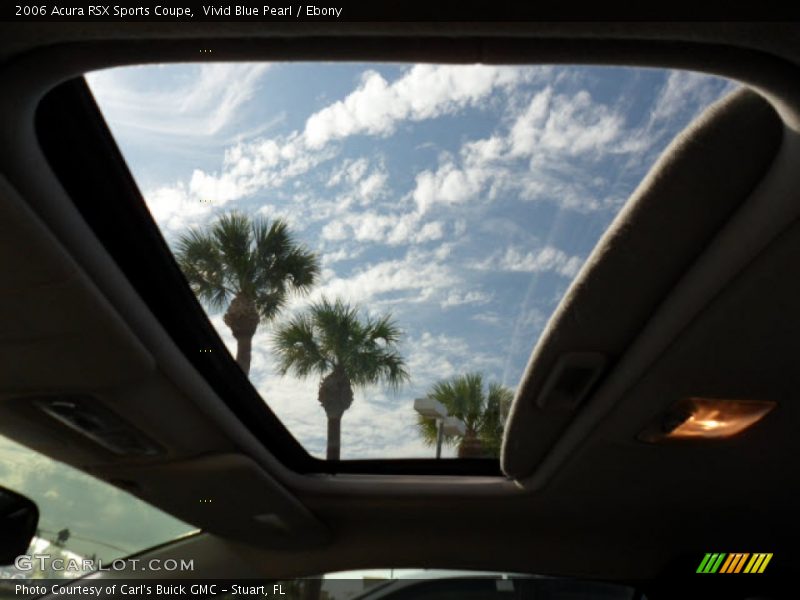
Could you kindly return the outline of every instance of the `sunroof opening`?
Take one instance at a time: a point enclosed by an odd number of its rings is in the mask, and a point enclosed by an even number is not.
[[[122,67],[88,74],[87,81],[153,216],[216,331],[267,404],[311,455],[327,459],[497,458],[509,405],[526,363],[549,318],[596,243],[667,144],[707,106],[733,90],[733,83],[712,76],[668,70],[577,66],[523,66],[321,63],[209,63]]]

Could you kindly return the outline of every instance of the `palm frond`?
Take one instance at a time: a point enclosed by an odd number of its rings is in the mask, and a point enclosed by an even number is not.
[[[366,326],[367,332],[370,339],[376,341],[381,341],[387,345],[397,344],[402,336],[402,331],[393,320],[391,312],[377,319],[369,319]]]
[[[338,299],[332,302],[326,298],[323,298],[309,308],[320,336],[320,345],[328,356],[332,357],[336,364],[346,366],[352,353],[357,349],[363,336],[363,329],[358,317],[357,309]]]
[[[270,321],[274,319],[280,311],[286,305],[287,299],[287,294],[281,290],[259,288],[256,293],[255,301],[256,307],[263,321]]]
[[[306,293],[315,282],[319,275],[320,269],[317,255],[306,248],[301,246],[296,246],[284,257],[284,267],[285,273],[293,291],[297,293]]]
[[[513,399],[513,392],[508,388],[497,383],[491,383],[487,395],[486,410],[478,434],[485,448],[494,455],[499,456],[504,431]]]
[[[278,284],[287,291],[304,292],[314,283],[320,272],[317,256],[306,247],[295,240],[284,221],[277,219],[270,224],[265,219],[255,219],[252,224],[252,234],[254,242],[251,260],[257,267],[255,279],[258,286],[274,286]]]
[[[270,222],[262,217],[251,218],[243,213],[234,211],[222,215],[205,230],[192,229],[180,238],[175,247],[175,255],[194,293],[213,310],[222,310],[237,294],[244,294],[254,302],[263,321],[274,319],[286,303],[290,292],[306,293],[314,283],[320,271],[317,257],[304,246],[294,240],[285,222],[279,219]]]
[[[283,376],[290,371],[300,377],[306,377],[314,373],[322,375],[333,366],[318,344],[314,321],[307,315],[299,315],[286,324],[277,328],[273,335],[272,342],[274,354],[278,362],[278,370]]]
[[[282,364],[303,365],[300,369],[293,367],[294,373],[303,376],[326,369],[343,368],[352,386],[364,386],[383,383],[396,388],[409,378],[405,361],[397,349],[397,343],[400,337],[400,330],[388,316],[376,320],[368,317],[363,320],[359,315],[359,309],[339,299],[333,300],[324,297],[309,307],[306,313],[291,323],[297,327],[301,322],[304,335],[314,339],[313,347],[309,346],[309,355],[302,358],[296,356],[296,352],[302,352],[302,344],[297,344],[290,350],[285,350],[290,341],[286,339],[276,339],[276,352],[282,356]],[[306,366],[306,362],[317,365],[313,368]]]
[[[495,454],[499,452],[504,426],[513,397],[511,390],[497,383],[489,384],[488,391],[484,391],[484,379],[481,373],[468,373],[434,383],[427,394],[431,398],[440,402],[447,408],[449,414],[460,419],[468,429],[476,432],[488,451]],[[420,434],[425,438],[426,432],[420,430]]]
[[[175,247],[175,255],[179,266],[196,296],[213,310],[221,310],[230,299],[235,292],[226,285],[225,266],[223,258],[212,236],[196,229],[191,229],[179,238]]]
[[[246,215],[234,211],[223,215],[211,226],[211,235],[214,239],[227,269],[229,282],[234,285],[237,293],[242,292],[251,297],[255,297],[254,281],[255,271],[255,265],[251,259],[250,250],[252,240],[250,220]]]

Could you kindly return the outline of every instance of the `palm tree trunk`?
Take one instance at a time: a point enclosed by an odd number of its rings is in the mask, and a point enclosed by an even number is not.
[[[328,417],[327,442],[327,460],[340,460],[341,434],[341,417]]]
[[[243,372],[248,376],[250,370],[252,351],[252,336],[243,335],[243,336],[236,337],[237,345],[236,360]]]
[[[458,458],[481,458],[485,456],[485,451],[476,431],[468,428],[458,447]]]
[[[224,316],[223,320],[230,329],[237,342],[236,360],[243,372],[248,375],[250,370],[252,350],[252,340],[259,322],[259,316],[254,301],[240,292],[231,302]]]
[[[345,411],[351,406],[353,399],[353,393],[352,386],[343,367],[338,366],[321,381],[319,392],[319,401],[326,413],[328,420],[327,453],[327,460],[339,460],[341,444],[341,419]]]

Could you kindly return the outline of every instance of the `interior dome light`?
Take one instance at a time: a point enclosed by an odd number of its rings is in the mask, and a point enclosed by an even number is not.
[[[639,438],[644,441],[652,442],[664,440],[700,438],[728,438],[736,435],[758,422],[776,406],[776,402],[757,400],[738,400],[691,397],[676,402],[661,419],[642,433]]]

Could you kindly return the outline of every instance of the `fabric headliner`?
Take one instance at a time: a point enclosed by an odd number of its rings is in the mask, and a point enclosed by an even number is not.
[[[664,296],[761,179],[774,158],[782,137],[782,123],[769,104],[754,92],[742,88],[714,105],[674,140],[627,203],[598,244],[550,320],[532,354],[511,409],[500,461],[504,472],[517,480],[531,474],[575,413],[538,408],[536,401],[542,386],[559,357],[570,352],[597,352],[605,355],[611,368],[640,330]]]

